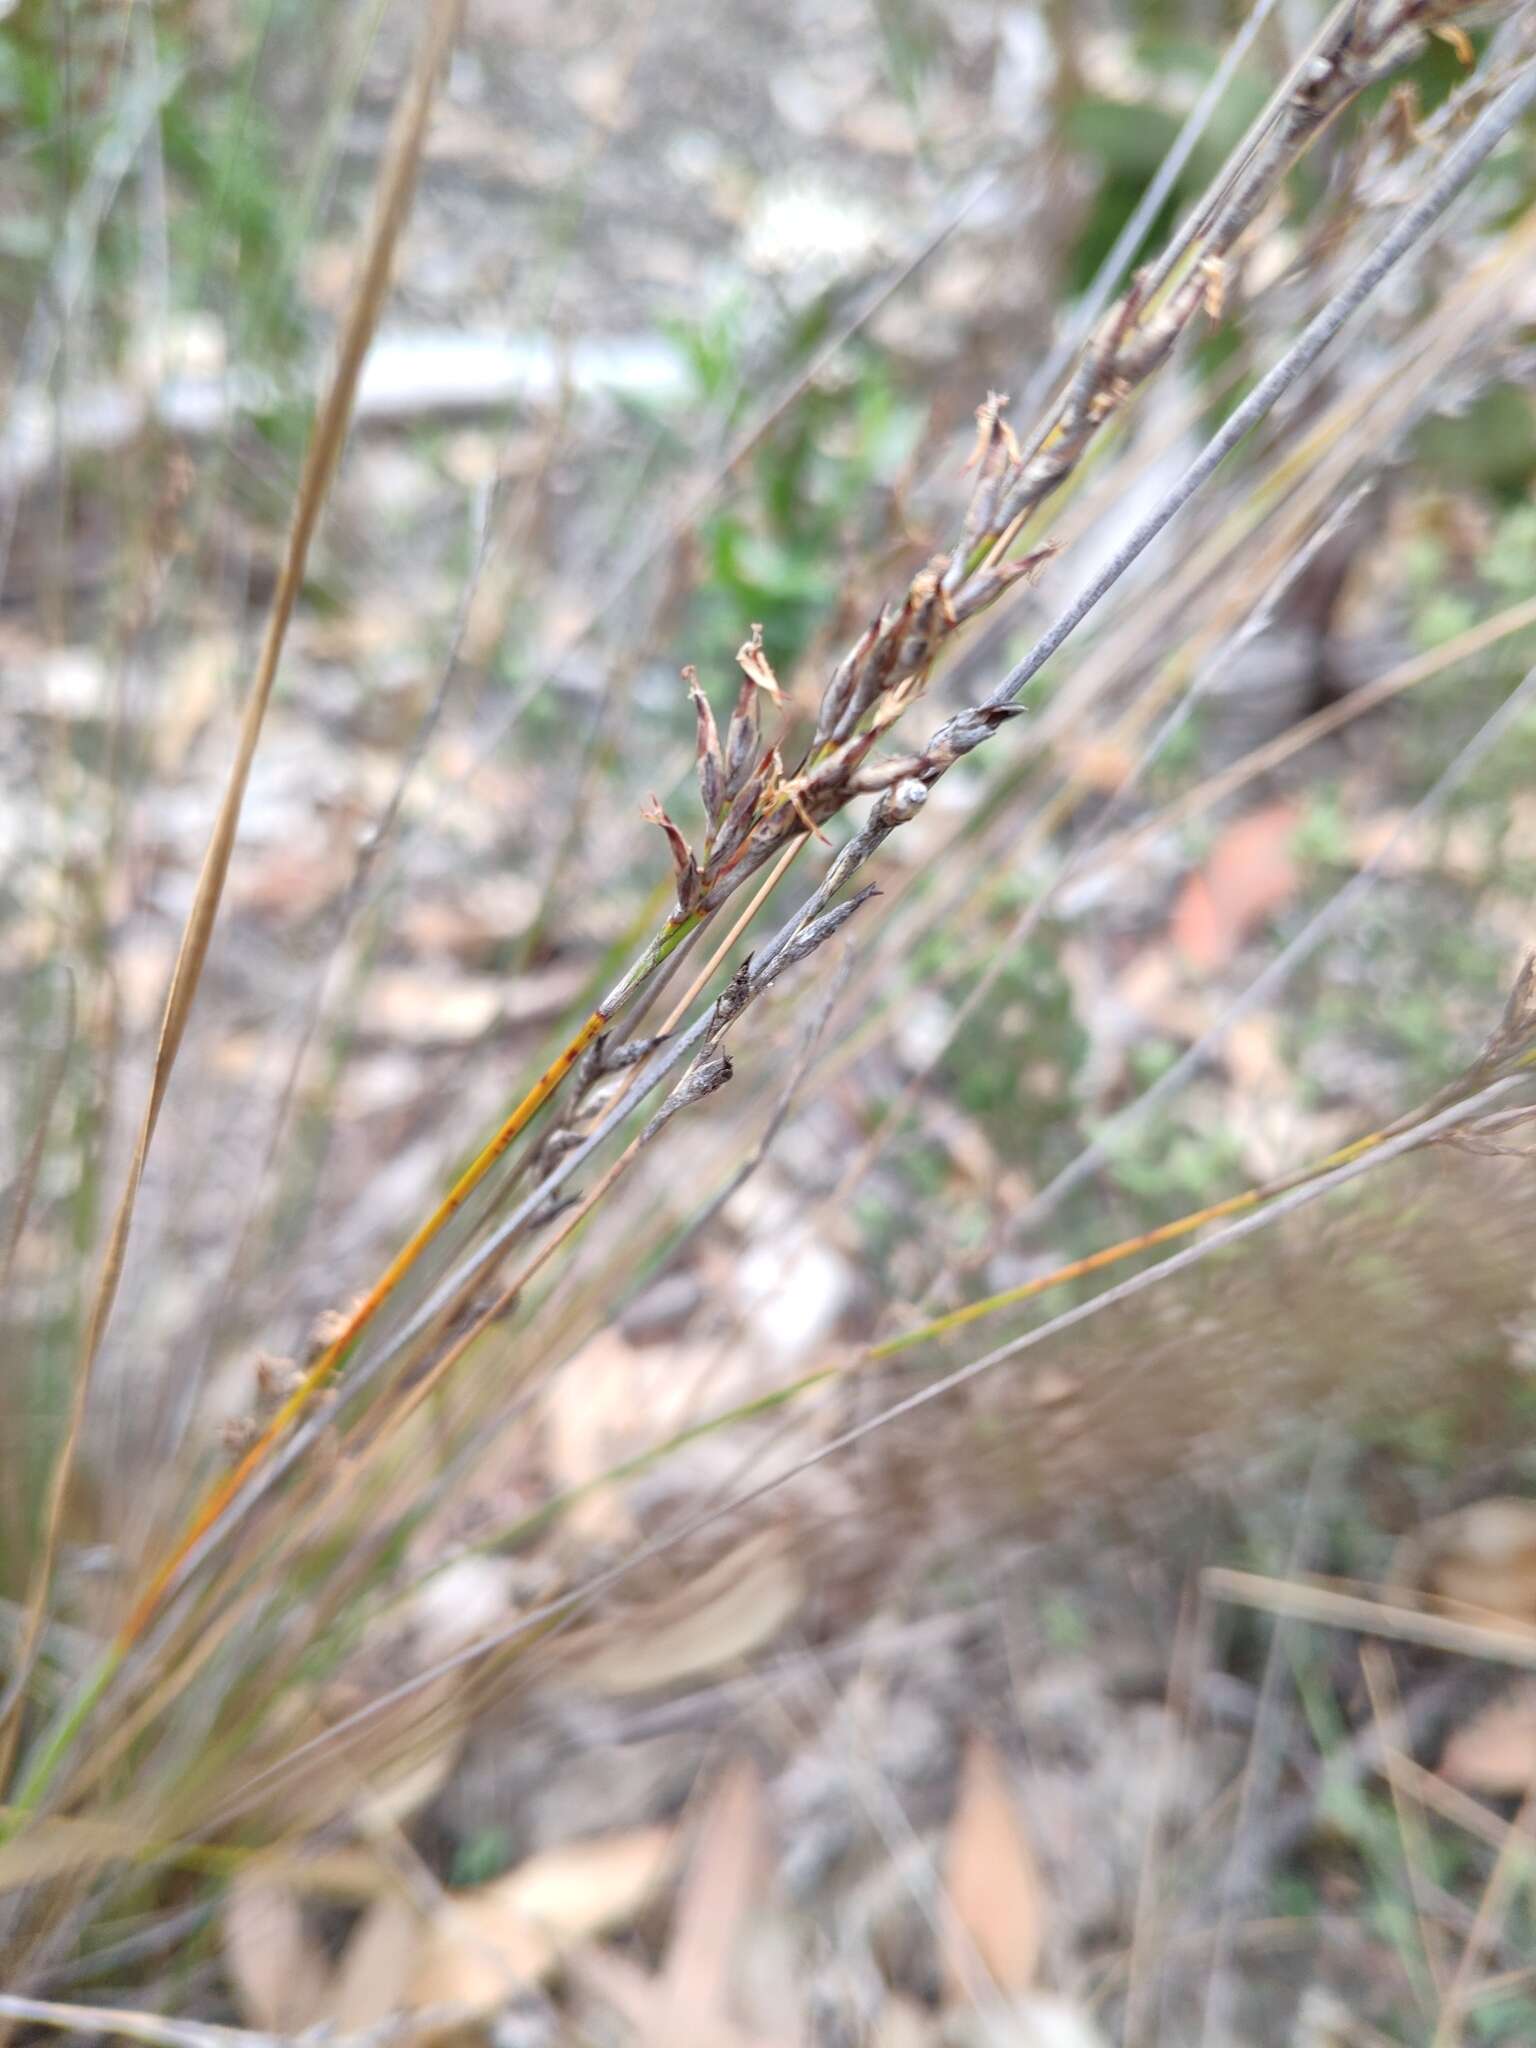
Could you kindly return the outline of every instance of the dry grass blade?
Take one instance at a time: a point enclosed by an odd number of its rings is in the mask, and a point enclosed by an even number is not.
[[[1156,593],[1088,649],[1036,721],[997,798],[1061,744],[1074,771],[1020,825],[998,800],[954,826],[934,861],[897,888],[887,914],[885,944],[864,969],[866,1003],[892,962],[965,913],[974,899],[974,863],[959,843],[997,834],[993,862],[1046,857],[1052,837],[1090,796],[1111,798],[1017,918],[1001,946],[987,929],[975,934],[954,967],[982,964],[982,976],[950,1021],[951,1034],[985,1002],[1007,959],[1027,941],[1070,878],[1126,858],[1132,850],[1371,708],[1529,623],[1531,608],[1516,604],[1426,656],[1399,666],[1213,776],[1154,819],[1115,833],[1118,810],[1239,652],[1264,627],[1306,566],[1347,524],[1380,467],[1368,457],[1365,479],[1355,484],[1362,434],[1377,448],[1390,446],[1440,400],[1454,365],[1467,360],[1470,336],[1507,336],[1517,321],[1516,281],[1528,268],[1532,221],[1527,216],[1495,258],[1474,262],[1435,313],[1408,326],[1374,377],[1354,378],[1300,437],[1282,431],[1246,481],[1243,517],[1215,515],[1215,530],[1182,551]],[[865,1171],[910,1104],[894,1101],[844,1177],[848,1186]],[[1080,738],[1090,710],[1123,690],[1135,693],[1102,742]],[[887,1008],[840,1044],[839,1061],[845,1066],[892,1028]],[[1178,648],[1147,676],[1146,651],[1163,634]],[[930,865],[949,872],[949,887],[928,887]],[[1455,268],[1467,253],[1455,244],[1444,253]],[[910,1077],[904,1096],[922,1087],[922,1073]],[[1152,735],[1146,726],[1174,699]],[[1191,635],[1184,623],[1192,614],[1202,621]],[[936,1044],[927,1059],[937,1064],[945,1048]]]
[[[347,433],[359,377],[387,292],[397,243],[411,204],[436,82],[458,30],[464,0],[435,0],[382,170],[364,258],[339,341],[333,375],[314,421],[282,563],[232,764],[184,928],[163,1010],[145,1110],[108,1240],[77,1363],[65,1431],[50,1476],[42,1536],[30,1594],[28,1630],[19,1650],[0,1740],[0,1785],[9,1777],[27,1685],[43,1628],[69,1488],[94,1371],[120,1282],[139,1188],[216,923],[249,777],[315,531]]]
[[[1522,1084],[1522,1075],[1506,1075],[1355,1158],[1275,1199],[1267,1207],[1224,1226],[1205,1240],[1127,1279],[846,1428],[773,1475],[639,1546],[619,1562],[389,1689],[256,1774],[240,1788],[230,1811],[242,1811],[291,1773],[442,1678],[590,1606],[601,1595],[634,1575],[646,1564],[750,1508],[796,1478],[861,1443],[881,1429],[932,1404],[1068,1330],[1152,1288],[1201,1261],[1256,1234],[1379,1167],[1465,1126],[1507,1100]],[[1505,1640],[1495,1631],[1461,1624],[1466,1641]],[[1229,1586],[1252,1575],[1215,1574],[1226,1597],[1239,1597]],[[1457,1624],[1435,1622],[1442,1635],[1404,1638],[1440,1642]],[[1536,1669],[1536,1630],[1529,1630],[1528,1658]],[[1375,1603],[1357,1600],[1352,1605],[1371,1616],[1380,1611]],[[1252,1580],[1256,1586],[1285,1588],[1282,1581]],[[825,1377],[817,1373],[802,1383],[811,1386]]]
[[[1532,1823],[1536,1813],[1536,1785],[1530,1785],[1499,1850],[1443,2002],[1430,2048],[1453,2048],[1465,2039],[1465,2021],[1478,1993],[1475,1975],[1483,1956],[1496,1939],[1498,1928],[1511,1903],[1511,1892],[1522,1877],[1528,1877],[1536,1851]]]
[[[1460,1789],[1443,1775],[1425,1768],[1403,1752],[1389,1748],[1382,1753],[1381,1770],[1402,1794],[1424,1809],[1433,1812],[1495,1850],[1502,1849],[1509,1827],[1485,1801]]]
[[[40,1091],[40,1102],[33,1131],[21,1167],[9,1192],[10,1214],[6,1223],[3,1249],[0,1253],[0,1304],[4,1303],[34,1194],[51,1124],[75,1038],[77,1004],[74,977],[68,973],[65,986],[65,1011],[58,1044],[49,1060]]]
[[[180,2019],[122,2008],[47,2001],[0,1992],[0,2019],[23,2021],[90,2039],[113,2037],[147,2044],[147,2048],[288,2048],[294,2037]],[[402,2015],[365,2030],[327,2036],[332,2048],[386,2048],[390,2042],[413,2037],[419,2024],[415,2015]]]
[[[22,1241],[47,1147],[48,1135],[65,1078],[75,1038],[77,1001],[74,977],[69,974],[65,986],[65,1014],[58,1044],[50,1058],[43,1079],[33,1133],[9,1193],[10,1211],[0,1252],[0,1312],[4,1308],[10,1289],[17,1253]],[[20,1554],[25,1511],[21,1502],[8,1493],[0,1508],[0,1542]],[[22,1617],[23,1643],[29,1639],[30,1619]]]
[[[1133,261],[1230,87],[1261,28],[1273,10],[1274,0],[1256,0],[1199,96],[1135,208],[1104,259],[1067,332],[1032,382],[1031,397],[1036,400],[1052,389],[1079,344],[1092,331],[1124,273],[1126,265]],[[1313,47],[1321,46],[1321,33]]]
[[[1202,1576],[1202,1589],[1213,1598],[1292,1618],[1506,1664],[1519,1669],[1536,1669],[1536,1628],[1515,1626],[1500,1618],[1485,1620],[1413,1608],[1373,1598],[1314,1578],[1276,1579],[1222,1567],[1208,1569]]]
[[[301,1455],[316,1427],[311,1415],[308,1436],[301,1426],[273,1456],[278,1442],[427,1245],[589,1049],[602,1050],[601,1028],[622,1004],[618,990],[587,1019],[436,1208],[391,1261],[237,1465],[214,1488],[148,1584],[120,1633],[119,1650],[134,1642],[166,1596],[228,1530],[228,1510],[252,1506],[261,1485],[269,1484]],[[654,1118],[520,1271],[478,1310],[394,1411],[389,1434],[423,1404],[475,1342],[511,1304],[529,1280],[580,1225],[659,1127]],[[396,1345],[407,1342],[485,1273],[530,1213],[525,1201],[473,1259],[468,1273],[452,1273],[408,1324]],[[706,969],[711,973],[805,842],[803,835],[792,839]],[[669,1070],[691,1039],[663,1052],[655,1078]],[[391,1354],[384,1352],[367,1364],[369,1372],[380,1369]],[[715,1063],[717,1078],[728,1078],[729,1061]],[[691,924],[669,932],[673,940],[699,927]],[[654,947],[646,962],[655,965]]]
[[[1401,1779],[1388,1768],[1386,1774],[1413,1909],[1419,1950],[1430,1981],[1424,1990],[1443,2004],[1444,1973],[1437,1941],[1438,1933],[1425,1873],[1431,1868],[1429,1843],[1421,1812],[1403,1791]],[[1384,1757],[1406,1751],[1408,1744],[1400,1695],[1390,1659],[1380,1642],[1367,1642],[1361,1647],[1361,1665]]]

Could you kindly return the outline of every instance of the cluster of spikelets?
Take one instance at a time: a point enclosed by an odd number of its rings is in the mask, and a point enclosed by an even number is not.
[[[918,571],[900,602],[883,608],[839,663],[824,691],[811,739],[792,773],[783,767],[784,734],[765,746],[760,723],[763,696],[782,712],[784,699],[756,625],[736,656],[744,676],[723,742],[694,670],[685,670],[698,721],[699,779],[705,817],[705,840],[698,855],[655,800],[646,814],[667,833],[676,871],[679,917],[705,916],[799,831],[817,832],[857,795],[892,790],[913,779],[926,786],[1009,715],[1006,705],[971,713],[918,755],[895,761],[870,761],[876,742],[923,692],[949,637],[1021,580],[1034,576],[1057,550],[1048,542],[1010,556],[1032,514],[1070,477],[1101,428],[1164,362],[1197,313],[1218,322],[1227,298],[1229,258],[1288,170],[1343,108],[1417,52],[1428,32],[1442,35],[1468,60],[1472,46],[1454,17],[1469,10],[1428,0],[1365,0],[1347,11],[1292,82],[1279,119],[1237,158],[1228,181],[1157,262],[1138,272],[1103,321],[1059,399],[1023,449],[1002,416],[1006,400],[993,393],[978,411],[977,479],[956,545]]]
[[[917,750],[895,755],[878,750],[904,711],[923,696],[953,637],[1017,585],[1035,576],[1057,549],[1038,533],[1037,514],[1079,466],[1097,435],[1162,364],[1196,317],[1221,318],[1237,244],[1308,145],[1351,98],[1415,52],[1456,11],[1415,0],[1362,0],[1328,26],[1201,208],[1157,260],[1136,275],[1082,350],[1075,371],[1022,444],[1004,418],[1005,400],[994,393],[978,411],[973,490],[953,545],[914,574],[900,600],[882,607],[833,670],[803,738],[756,626],[737,652],[741,678],[724,733],[694,671],[684,670],[695,709],[703,833],[696,847],[653,798],[647,815],[666,832],[675,871],[676,904],[648,945],[322,1352],[299,1396],[259,1438],[239,1476],[245,1476],[314,1389],[328,1382],[367,1323],[421,1250],[557,1091],[563,1107],[515,1160],[501,1185],[526,1190],[461,1276],[463,1286],[518,1237],[542,1230],[564,1209],[598,1200],[623,1168],[621,1160],[585,1199],[574,1194],[570,1177],[684,1055],[693,1059],[637,1142],[731,1077],[722,1038],[773,979],[821,947],[873,892],[834,900],[887,836],[918,813],[938,779],[1013,716],[1025,670],[1014,671],[984,699],[951,715]],[[674,1029],[724,955],[724,946],[658,1033],[638,1036],[642,1019],[683,947],[753,874],[780,862],[862,795],[878,799],[796,916],[723,990],[687,1031]]]
[[[913,577],[901,601],[883,607],[841,659],[824,691],[812,733],[791,773],[782,756],[788,729],[788,705],[755,624],[735,657],[743,675],[724,738],[694,668],[684,670],[697,720],[698,778],[706,828],[697,855],[673,820],[654,802],[646,813],[668,836],[676,872],[678,913],[707,915],[799,832],[816,834],[856,796],[893,790],[906,781],[928,782],[964,750],[958,730],[915,755],[874,759],[877,743],[924,690],[951,635],[1017,584],[1036,575],[1057,549],[1047,542],[1014,559],[1000,559],[1023,465],[1015,438],[1001,415],[1007,400],[993,393],[978,411],[977,481],[955,551],[935,556]],[[769,740],[762,731],[765,700],[781,718],[782,731]],[[986,719],[989,730],[1009,714],[1005,707]]]

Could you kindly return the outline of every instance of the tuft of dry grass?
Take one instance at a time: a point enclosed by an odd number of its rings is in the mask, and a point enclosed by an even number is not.
[[[163,1010],[148,1094],[123,1189],[110,1230],[81,1345],[63,1439],[52,1463],[41,1540],[28,1599],[28,1620],[0,1715],[0,1783],[10,1777],[30,1673],[46,1619],[67,1501],[97,1359],[120,1284],[138,1193],[217,919],[249,779],[314,534],[343,448],[361,371],[388,291],[395,250],[408,215],[437,81],[458,32],[463,9],[458,0],[435,0],[380,175],[375,208],[329,386],[316,416],[295,498],[293,517],[235,752],[179,945]]]
[[[1298,159],[1364,93],[1465,12],[1424,0],[1358,0],[1337,10],[1205,199],[1157,261],[1136,275],[1075,362],[1054,402],[1021,438],[992,393],[978,410],[970,495],[949,543],[882,605],[832,668],[812,714],[802,719],[754,625],[737,652],[733,704],[722,722],[708,690],[685,670],[694,719],[701,830],[693,839],[658,801],[647,816],[664,835],[675,901],[657,928],[373,1283],[326,1327],[302,1366],[264,1362],[232,1466],[157,1533],[154,1561],[99,1635],[54,1667],[53,1599],[65,1515],[93,1377],[118,1290],[141,1184],[220,907],[262,724],[419,167],[435,84],[462,10],[436,0],[382,169],[373,220],[325,398],[313,426],[234,760],[220,802],[167,994],[142,1118],[86,1320],[67,1416],[53,1457],[0,1729],[2,1943],[18,1994],[0,1999],[0,2016],[50,2026],[84,2025],[82,2009],[23,1995],[108,1913],[156,1916],[187,1876],[256,1843],[357,1824],[391,1874],[411,1865],[385,1802],[372,1796],[404,1766],[452,1753],[475,1706],[527,1683],[538,1651],[591,1667],[601,1630],[663,1633],[663,1581],[716,1568],[726,1524],[745,1549],[772,1516],[793,1576],[777,1551],[772,1612],[795,1611],[806,1579],[845,1627],[935,1536],[953,1541],[955,1472],[978,1477],[965,1534],[1061,1513],[1086,1493],[1182,1469],[1189,1431],[1166,1423],[1170,1386],[1198,1413],[1199,1435],[1231,1442],[1241,1432],[1247,1390],[1230,1365],[1234,1350],[1261,1352],[1266,1397],[1278,1412],[1313,1399],[1319,1348],[1299,1325],[1276,1344],[1266,1282],[1226,1253],[1272,1229],[1309,1279],[1312,1308],[1331,1321],[1366,1299],[1348,1261],[1330,1265],[1324,1202],[1408,1156],[1453,1142],[1496,1144],[1527,1115],[1536,1050],[1536,960],[1527,963],[1501,1024],[1466,1072],[1423,1106],[1311,1164],[866,1348],[623,1460],[582,1489],[588,1497],[743,1424],[743,1450],[682,1513],[661,1516],[612,1561],[577,1560],[469,1640],[414,1661],[399,1612],[401,1559],[444,1516],[491,1440],[526,1451],[545,1362],[541,1337],[479,1377],[462,1369],[529,1302],[551,1312],[554,1350],[566,1337],[555,1294],[534,1295],[632,1164],[732,1080],[733,1040],[747,1015],[799,967],[823,975],[875,884],[844,893],[892,837],[924,815],[933,791],[1023,708],[1017,699],[1221,467],[1295,389],[1394,267],[1417,252],[1536,98],[1536,64],[1497,63],[1426,142],[1413,189],[1388,228],[1227,417],[1178,479],[993,688],[945,716],[922,744],[888,752],[898,722],[934,692],[967,627],[1029,590],[1061,550],[1040,520],[1110,454],[1132,403],[1198,322],[1226,318],[1226,290],[1238,247],[1257,230]],[[1350,1243],[1414,1272],[1415,1291],[1372,1304],[1370,1345],[1427,1323],[1443,1370],[1465,1309],[1471,1259],[1434,1257],[1434,1208],[1402,1229],[1351,1211]],[[973,1322],[1185,1238],[1184,1250],[906,1392],[890,1361]],[[1502,1195],[1475,1246],[1479,1313],[1520,1291],[1529,1190]],[[796,860],[874,799],[795,910],[738,958]],[[50,1077],[7,1227],[4,1278],[24,1225],[67,1049]],[[218,2030],[92,2007],[90,2025],[169,2042],[224,2038]],[[877,1454],[855,1529],[825,1467],[859,1445]],[[496,1532],[512,1556],[577,1503],[549,1499]],[[756,877],[758,886],[702,967],[677,995],[691,950]],[[613,1140],[619,1149],[584,1196],[572,1176]],[[1382,681],[1375,703],[1430,672],[1421,661]],[[1276,547],[1275,577],[1289,575],[1303,521]],[[1138,739],[1163,700],[1138,701],[1125,731]],[[809,1041],[769,1134],[796,1090],[810,1085]],[[1192,1326],[1222,1333],[1187,1370]],[[1313,512],[1340,476],[1319,461]],[[1033,1374],[999,1371],[1040,1349]]]

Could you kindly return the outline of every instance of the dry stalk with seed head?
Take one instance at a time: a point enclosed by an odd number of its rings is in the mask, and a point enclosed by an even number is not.
[[[980,706],[947,719],[879,799],[864,826],[835,858],[820,887],[767,949],[771,960],[820,916],[847,882],[896,828],[916,813],[931,786],[961,757],[986,741],[1012,710],[1014,697],[1234,448],[1307,369],[1391,268],[1425,234],[1492,149],[1536,97],[1536,67],[1526,67],[1452,155],[1417,205],[1408,209],[1355,278],[1320,312],[1297,342],[1232,415],[1181,480],[1134,533],[1117,555]],[[564,1176],[607,1136],[708,1029],[707,1017],[661,1050],[658,1058],[555,1168],[552,1178]],[[519,1205],[495,1232],[483,1256],[495,1256],[526,1221],[527,1203]]]
[[[946,641],[1015,582],[1038,572],[1054,550],[1046,542],[1007,562],[998,558],[1018,534],[1020,519],[1062,484],[1103,422],[1169,354],[1180,330],[1213,299],[1215,271],[1203,260],[1229,250],[1308,140],[1391,61],[1404,62],[1421,46],[1431,10],[1411,4],[1377,11],[1367,33],[1351,15],[1316,59],[1227,198],[1196,237],[1198,282],[1158,303],[1161,279],[1136,281],[1085,353],[1056,422],[1024,453],[1002,419],[1002,400],[993,396],[979,411],[974,486],[956,548],[919,571],[900,604],[884,608],[838,665],[824,693],[811,739],[793,775],[782,768],[782,738],[764,743],[761,706],[782,697],[756,631],[738,653],[743,679],[723,743],[709,705],[692,676],[706,835],[701,858],[658,805],[653,812],[668,836],[677,882],[677,908],[654,940],[554,1062],[310,1370],[308,1381],[198,1518],[188,1544],[205,1537],[302,1406],[309,1388],[328,1380],[418,1254],[573,1071],[588,1079],[613,1071],[604,1042],[611,1026],[639,1000],[674,953],[744,881],[800,831],[822,827],[860,793],[882,792],[867,823],[838,857],[802,917],[813,920],[892,831],[916,814],[932,784],[1015,714],[1018,691],[1150,537],[1141,533],[1081,603],[983,703],[947,719],[919,753],[895,762],[870,762],[875,741],[922,692]],[[537,1148],[527,1161],[543,1178],[469,1264],[475,1281],[516,1235],[547,1220],[552,1192],[689,1046],[674,1043],[610,1104],[575,1095],[550,1157]],[[1216,439],[1192,491],[1338,329],[1388,265],[1379,263],[1364,288],[1343,293],[1328,330],[1283,364],[1281,381],[1253,396]],[[188,1554],[185,1544],[151,1583],[130,1625],[141,1627]],[[1410,247],[1459,184],[1402,238]],[[1055,440],[1062,424],[1073,458],[1063,461]],[[435,1312],[445,1294],[439,1287],[422,1313]]]
[[[761,706],[765,696],[777,707],[784,701],[755,624],[737,656],[743,678],[723,744],[709,703],[692,668],[684,672],[696,713],[699,786],[705,815],[705,841],[697,857],[672,819],[656,805],[645,814],[667,834],[675,869],[678,917],[707,917],[801,830],[816,834],[857,796],[884,791],[914,772],[915,760],[871,761],[876,743],[923,691],[950,636],[1022,579],[1035,577],[1056,549],[1044,544],[1019,559],[989,567],[977,563],[970,574],[952,582],[952,570],[975,558],[992,538],[998,489],[1018,450],[1000,417],[1005,400],[994,394],[979,412],[978,478],[956,553],[937,557],[914,577],[901,603],[883,608],[838,664],[823,695],[814,731],[793,773],[785,773],[780,739],[764,743]]]
[[[1428,37],[1468,8],[1425,0],[1355,0],[1325,33],[1262,134],[1162,262],[1137,275],[1089,344],[1061,400],[1022,451],[995,392],[977,412],[978,439],[969,464],[978,476],[954,547],[915,575],[900,605],[883,609],[838,664],[824,692],[811,742],[794,774],[785,775],[778,745],[762,748],[758,691],[783,704],[756,625],[737,657],[745,675],[724,745],[695,671],[685,671],[698,722],[699,781],[707,828],[702,860],[658,805],[648,813],[667,833],[676,871],[679,916],[708,915],[799,826],[816,832],[858,795],[879,792],[933,764],[928,756],[866,765],[875,742],[922,693],[945,644],[958,627],[987,610],[1021,579],[1036,577],[1058,548],[1045,540],[1018,557],[1007,557],[1025,522],[1076,470],[1100,429],[1165,361],[1197,313],[1216,323],[1224,311],[1228,260],[1267,199],[1322,130],[1368,87],[1418,55]],[[963,752],[979,742],[973,728],[959,727],[944,738]],[[992,728],[1013,707],[992,703]]]
[[[1460,149],[1383,249],[1221,431],[1175,493],[1035,650],[986,700],[945,720],[921,749],[895,760],[877,758],[876,745],[925,688],[956,632],[1047,561],[1055,549],[1043,539],[1014,557],[1025,523],[1079,465],[1097,433],[1164,361],[1197,313],[1220,316],[1228,258],[1265,201],[1320,130],[1367,85],[1417,52],[1429,30],[1465,9],[1410,0],[1372,7],[1359,0],[1330,31],[1312,64],[1212,203],[1158,269],[1140,276],[1105,320],[1046,424],[1021,448],[994,396],[979,410],[974,487],[953,548],[925,565],[898,603],[884,607],[834,670],[793,771],[784,769],[785,733],[764,738],[763,699],[777,710],[783,697],[756,629],[737,655],[743,678],[723,741],[698,680],[692,677],[705,834],[698,853],[657,806],[677,875],[677,904],[661,931],[530,1090],[452,1190],[350,1312],[144,1587],[115,1644],[25,1770],[15,1803],[24,1812],[42,1800],[86,1719],[164,1604],[312,1440],[319,1418],[292,1426],[354,1350],[360,1336],[417,1261],[557,1091],[575,1077],[566,1121],[527,1156],[536,1181],[468,1263],[449,1276],[354,1378],[362,1385],[439,1313],[463,1296],[517,1237],[549,1219],[570,1174],[690,1051],[696,1061],[643,1135],[716,1090],[730,1075],[720,1039],[777,976],[824,944],[871,892],[838,907],[832,900],[891,832],[917,814],[935,782],[1016,713],[1018,692],[1117,577],[1340,328],[1389,266],[1427,229],[1536,92],[1527,74]],[[673,955],[755,871],[867,793],[878,801],[807,903],[686,1032],[629,1046],[610,1044],[611,1026],[639,1005]],[[638,1076],[610,1091],[601,1085],[637,1067]]]

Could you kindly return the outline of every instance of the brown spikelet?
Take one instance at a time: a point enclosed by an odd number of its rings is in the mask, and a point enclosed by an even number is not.
[[[761,623],[753,622],[749,638],[737,651],[736,660],[750,682],[767,692],[776,705],[782,706],[784,701],[783,692],[763,649]]]
[[[1470,69],[1476,61],[1476,48],[1466,30],[1460,23],[1448,21],[1437,23],[1430,32],[1450,47],[1463,67]]]
[[[757,759],[760,735],[757,690],[751,682],[743,680],[728,728],[725,746],[725,797],[734,798],[742,788]]]
[[[717,819],[725,797],[725,767],[717,726],[711,706],[699,684],[696,669],[690,665],[682,671],[694,707],[697,724],[697,754],[699,785],[707,822],[712,827]]]
[[[640,813],[646,821],[659,825],[667,837],[676,875],[678,907],[681,912],[687,913],[695,907],[701,893],[699,871],[693,855],[682,832],[653,795]]]
[[[963,474],[975,469],[984,470],[990,453],[1000,437],[1002,411],[1008,402],[1006,395],[990,391],[985,402],[976,409],[977,437],[971,453],[963,467]]]

